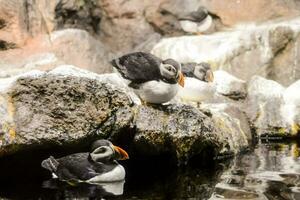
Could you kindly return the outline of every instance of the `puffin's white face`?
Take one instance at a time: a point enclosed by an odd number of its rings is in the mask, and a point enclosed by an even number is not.
[[[195,77],[199,79],[200,80],[205,80],[206,71],[205,68],[204,70],[202,66],[198,65],[196,65],[194,71],[194,73]]]
[[[162,76],[167,79],[172,79],[176,80],[179,75],[179,71],[173,66],[169,64],[163,64],[163,62],[160,66],[160,71]]]
[[[183,87],[184,87],[184,77],[182,73],[181,72],[181,66],[179,63],[172,59],[167,59],[162,62],[159,68],[160,68],[160,72],[161,76],[165,79],[165,81],[172,84],[176,84],[177,83]]]
[[[213,82],[214,78],[212,70],[208,68],[201,65],[196,65],[194,71],[194,76],[198,79],[202,81],[209,82]]]
[[[105,160],[110,160],[113,156],[115,152],[114,151],[112,147],[110,146],[101,146],[97,148],[92,152],[90,153],[91,159],[96,162],[102,161]]]
[[[90,155],[91,159],[95,162],[103,162],[109,160],[116,160],[114,159],[120,160],[124,160],[129,158],[129,157],[126,151],[119,147],[112,144],[110,141],[106,140],[98,140],[94,142],[92,146],[92,152],[91,150]]]

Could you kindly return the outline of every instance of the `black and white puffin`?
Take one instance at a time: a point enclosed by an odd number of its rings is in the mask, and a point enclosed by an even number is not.
[[[150,103],[159,104],[167,102],[171,100],[177,93],[180,86],[184,87],[184,77],[181,71],[181,64],[172,59],[163,60],[149,53],[137,52],[128,54],[116,59],[112,60],[111,63],[124,80],[126,80],[127,85],[144,101]]]
[[[51,156],[47,160],[42,161],[41,166],[46,169],[52,172],[53,178],[58,178],[59,180],[66,181],[72,183],[77,183],[81,182],[94,183],[109,182],[120,181],[124,180],[125,176],[125,171],[123,167],[115,160],[124,160],[129,158],[127,152],[121,148],[113,145],[110,141],[106,140],[96,140],[91,146],[90,152],[77,153],[56,159]]]
[[[193,62],[189,63],[183,63],[181,64],[182,68],[182,73],[183,73],[185,77],[190,77],[195,78],[201,81],[208,82],[213,82],[214,78],[213,72],[209,63],[203,62],[199,63]]]
[[[214,78],[213,72],[211,68],[209,63],[204,62],[200,63],[196,63],[192,62],[194,63],[187,63],[181,64],[182,66],[182,71],[185,76],[186,76],[185,83],[185,87],[181,89],[178,93],[178,95],[182,101],[186,102],[190,101],[197,102],[201,102],[213,98],[215,88],[211,82],[213,82]]]
[[[206,33],[210,31],[211,28],[212,30],[214,25],[213,23],[213,19],[206,8],[202,6],[200,6],[197,10],[189,13],[180,17],[179,18],[179,22],[182,28],[185,32],[192,33],[200,34],[202,33]]]

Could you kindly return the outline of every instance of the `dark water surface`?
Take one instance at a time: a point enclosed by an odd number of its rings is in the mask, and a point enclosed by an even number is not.
[[[94,185],[82,185],[75,187],[62,183],[51,180],[48,172],[40,168],[40,159],[34,159],[29,155],[20,155],[16,157],[4,158],[0,159],[0,199],[106,199],[135,200],[139,199],[148,200],[152,199],[156,200],[187,199],[191,200],[212,199],[239,199],[300,200],[300,168],[299,145],[293,142],[288,143],[261,143],[257,144],[253,151],[248,152],[238,156],[229,162],[207,164],[201,167],[189,167],[177,169],[170,164],[165,163],[163,158],[148,162],[144,160],[140,160],[133,162],[123,162],[127,172],[125,183],[116,183],[96,186]]]

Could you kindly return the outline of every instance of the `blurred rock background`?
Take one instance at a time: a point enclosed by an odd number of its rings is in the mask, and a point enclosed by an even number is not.
[[[173,37],[168,44],[159,45],[153,52],[162,57],[174,57],[183,62],[204,60],[212,63],[215,69],[220,68],[225,70],[240,78],[248,80],[254,75],[259,75],[277,81],[285,86],[289,85],[300,78],[299,61],[299,26],[300,2],[296,0],[228,0],[224,1],[212,0],[159,0],[155,1],[145,0],[64,0],[51,1],[40,0],[0,0],[0,77],[6,77],[33,69],[48,70],[60,64],[70,64],[99,73],[110,72],[111,68],[108,61],[117,56],[133,51],[150,51],[162,38]],[[184,38],[178,36],[188,35],[181,29],[178,19],[181,15],[197,10],[198,6],[205,6],[218,23],[214,34]],[[180,52],[174,51],[180,47]]]

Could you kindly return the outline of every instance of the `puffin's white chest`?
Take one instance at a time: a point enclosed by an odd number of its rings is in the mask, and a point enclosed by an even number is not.
[[[179,85],[177,84],[172,84],[166,83],[162,81],[151,81],[141,84],[140,88],[138,89],[134,89],[134,92],[142,99],[147,102],[152,103],[158,103],[156,104],[164,103],[169,101],[177,94],[179,87]]]
[[[121,181],[125,179],[125,170],[122,165],[117,165],[114,169],[106,173],[98,175],[86,181],[86,182],[93,183],[110,182]]]
[[[209,83],[201,81],[195,78],[186,77],[185,82],[185,87],[180,89],[178,93],[178,95],[182,101],[188,102],[189,101],[200,102],[208,100],[213,98],[215,89],[213,85]]]

